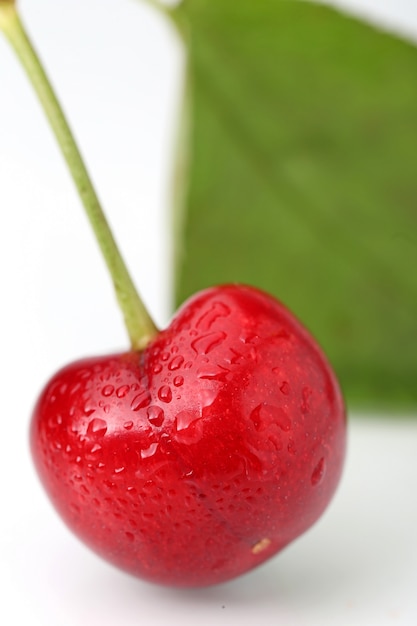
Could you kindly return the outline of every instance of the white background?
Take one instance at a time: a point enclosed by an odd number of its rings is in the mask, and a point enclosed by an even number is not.
[[[15,625],[67,626],[124,625],[246,624],[298,626],[417,624],[417,420],[351,417],[349,453],[341,488],[327,513],[313,529],[263,568],[226,585],[199,591],[181,592],[153,587],[120,573],[89,552],[66,529],[51,508],[35,476],[28,451],[27,432],[31,409],[42,384],[58,367],[78,357],[122,349],[128,345],[107,274],[59,152],[30,89],[6,43],[0,37],[0,162],[1,392],[0,468],[1,490],[0,525],[0,624]],[[177,38],[165,20],[139,0],[21,0],[21,12],[67,112],[130,269],[157,323],[164,326],[169,319],[171,283],[169,225],[170,169],[175,142],[175,124],[181,95],[183,54]],[[333,3],[358,12],[417,41],[417,8],[415,0],[341,0]]]

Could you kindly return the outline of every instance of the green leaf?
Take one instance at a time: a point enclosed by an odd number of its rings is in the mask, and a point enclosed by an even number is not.
[[[325,6],[288,0],[186,0],[173,12],[188,45],[189,156],[187,193],[181,216],[181,235],[177,252],[176,289],[177,304],[197,290],[216,283],[243,282],[256,285],[276,295],[298,315],[321,343],[340,377],[347,400],[358,406],[411,406],[417,404],[417,48]]]

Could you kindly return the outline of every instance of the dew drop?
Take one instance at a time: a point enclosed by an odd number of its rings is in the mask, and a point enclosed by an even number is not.
[[[211,308],[202,315],[196,323],[196,327],[203,331],[208,331],[217,319],[230,315],[230,308],[226,305],[221,302],[214,302]]]
[[[276,409],[275,417],[275,421],[279,428],[285,432],[289,432],[291,429],[292,425],[291,420],[283,409],[279,408],[280,409]]]
[[[190,427],[191,424],[200,418],[200,416],[197,412],[188,410],[184,410],[177,414],[175,421],[176,429],[178,431],[182,431]]]
[[[101,450],[102,448],[101,444],[95,443],[92,447],[90,451],[91,453],[95,453]]]
[[[198,398],[201,409],[203,409],[210,406],[214,403],[218,396],[218,392],[216,388],[211,389],[209,388],[199,390]]]
[[[61,415],[59,414],[55,414],[53,417],[49,418],[48,422],[48,426],[51,428],[62,425],[63,420]]]
[[[197,377],[200,379],[215,380],[221,382],[225,382],[226,378],[230,371],[222,366],[218,366],[214,364],[210,364],[200,368],[197,372]]]
[[[193,364],[192,361],[189,361],[185,363],[184,368],[186,370],[187,370],[191,369]]]
[[[163,410],[159,407],[155,406],[150,406],[147,411],[147,415],[149,422],[153,424],[155,426],[159,427],[163,424],[164,418],[164,414]]]
[[[250,345],[252,344],[252,345],[257,343],[259,339],[259,335],[258,335],[254,333],[250,333],[240,338],[243,343]]]
[[[284,409],[264,403],[262,403],[253,410],[250,416],[257,431],[269,429],[271,425],[275,425],[285,432],[290,431],[292,424],[290,419]]]
[[[174,358],[171,361],[168,366],[168,369],[172,371],[176,370],[180,368],[184,362],[184,360],[183,356],[179,355]]]
[[[125,472],[125,467],[123,466],[117,468],[115,468],[114,471],[115,474],[119,474],[123,472],[124,470]]]
[[[256,430],[259,431],[261,428],[261,423],[260,410],[261,406],[258,406],[251,412],[250,417],[253,423]]]
[[[133,399],[131,405],[131,409],[134,411],[138,411],[142,408],[148,406],[151,400],[151,397],[148,391],[144,390]]]
[[[104,436],[107,430],[107,425],[106,421],[103,420],[98,418],[93,418],[95,419],[91,420],[88,426],[87,430],[87,434],[89,435]]]
[[[291,455],[295,455],[296,453],[295,444],[293,440],[291,439],[290,439],[287,447],[288,451]]]
[[[163,352],[162,353],[160,357],[162,361],[167,361],[170,357],[170,356],[169,352],[165,352],[167,351]]]
[[[197,354],[202,354],[207,355],[214,349],[220,345],[227,337],[226,333],[222,332],[212,332],[214,333],[209,333],[195,339],[191,344],[191,346]]]
[[[112,385],[106,385],[102,390],[102,395],[106,397],[110,397],[114,392],[114,386]]]
[[[322,457],[316,466],[311,476],[311,484],[314,486],[318,485],[322,480],[324,476],[326,467],[325,461],[326,460]]]
[[[69,393],[72,395],[77,394],[78,392],[81,388],[81,383],[76,383],[76,384],[72,386]]]
[[[140,454],[142,459],[148,458],[153,456],[156,452],[158,447],[158,443],[152,443],[148,448],[141,450]]]
[[[311,397],[313,394],[312,390],[308,387],[303,387],[302,394],[302,401],[301,410],[304,414],[309,412],[311,408],[310,403]]]
[[[133,421],[129,420],[130,421],[126,421],[123,425],[124,429],[129,430],[131,430],[133,426]]]
[[[229,348],[229,350],[232,354],[231,358],[229,355],[228,360],[228,361],[231,365],[235,365],[239,363],[239,362],[243,357],[243,355],[237,351],[232,348]]]
[[[92,415],[95,411],[96,409],[87,404],[86,403],[83,410],[86,417],[88,417]]]
[[[183,376],[176,376],[173,381],[174,386],[179,387],[183,385],[184,381],[184,380]]]
[[[288,382],[286,381],[285,381],[281,384],[280,389],[280,391],[285,395],[289,395],[290,393],[290,387]]]
[[[124,398],[128,393],[130,389],[129,385],[124,385],[122,386],[121,386],[117,389],[116,394],[119,399]]]
[[[169,386],[168,385],[164,385],[159,389],[158,394],[159,399],[163,402],[167,403],[171,402],[172,398],[172,392]]]
[[[162,371],[163,367],[160,363],[156,363],[153,367],[153,373],[156,374],[160,373]]]

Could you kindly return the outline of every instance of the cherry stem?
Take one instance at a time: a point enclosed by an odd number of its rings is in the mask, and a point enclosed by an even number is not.
[[[14,0],[0,0],[0,27],[14,50],[35,90],[57,140],[67,164],[90,222],[111,276],[119,305],[124,317],[124,321],[133,350],[142,350],[158,332],[134,285],[127,268],[119,251],[83,160],[61,107],[38,56],[30,41],[19,16]]]

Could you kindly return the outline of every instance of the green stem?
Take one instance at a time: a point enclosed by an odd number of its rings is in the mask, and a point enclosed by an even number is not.
[[[126,328],[130,338],[132,348],[139,350],[145,347],[158,331],[137,292],[115,241],[78,148],[60,105],[39,59],[26,33],[17,11],[13,0],[0,0],[0,26],[15,52],[36,92],[69,168],[111,276],[119,305],[123,314]]]

